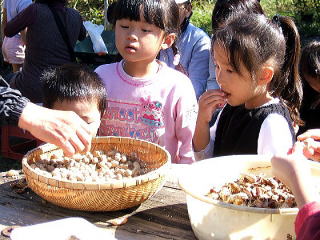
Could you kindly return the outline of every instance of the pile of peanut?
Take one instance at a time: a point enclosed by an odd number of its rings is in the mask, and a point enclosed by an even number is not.
[[[228,183],[219,188],[212,188],[206,196],[207,196],[213,199],[222,201],[228,203],[244,206],[264,208],[289,208],[296,207],[295,199],[291,191],[282,183],[278,179],[269,177],[262,175],[243,174],[240,178],[233,182]]]
[[[38,174],[48,177],[52,177],[58,180],[66,180],[78,182],[106,182],[112,179],[120,180],[126,178],[130,178],[144,174],[146,170],[142,163],[138,158],[136,154],[132,153],[128,155],[122,154],[116,150],[112,150],[107,152],[101,151],[95,151],[92,153],[88,152],[85,154],[76,154],[71,158],[54,154],[47,157],[43,157],[30,165]]]

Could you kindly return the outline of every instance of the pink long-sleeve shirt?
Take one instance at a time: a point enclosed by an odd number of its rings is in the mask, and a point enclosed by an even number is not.
[[[183,74],[169,67],[160,61],[157,73],[147,78],[138,78],[130,76],[123,69],[123,61],[117,63],[102,65],[95,70],[102,79],[107,89],[108,103],[108,108],[102,119],[99,131],[99,136],[116,136],[131,137],[146,140],[160,145],[165,147],[171,155],[171,159],[173,163],[190,163],[194,162],[194,156],[192,148],[192,138],[195,128],[198,107],[194,90],[192,85],[190,79]]]
[[[297,240],[313,240],[320,239],[320,203],[318,202],[312,202],[305,205],[300,209],[296,218],[295,225],[295,233],[296,231]]]

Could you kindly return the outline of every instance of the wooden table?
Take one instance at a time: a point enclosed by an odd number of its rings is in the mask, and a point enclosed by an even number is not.
[[[178,187],[176,179],[170,178],[159,192],[151,198],[136,208],[114,212],[87,212],[65,209],[54,205],[43,200],[30,190],[20,194],[15,192],[11,185],[17,181],[11,178],[5,177],[5,173],[0,173],[0,231],[6,227],[14,225],[23,226],[51,221],[69,217],[81,217],[113,234],[118,239],[134,240],[143,239],[196,239],[192,231],[188,215],[185,197],[185,193]],[[110,226],[108,221],[125,215],[129,214],[128,222],[119,226]],[[7,240],[9,239],[0,235],[0,240]],[[17,179],[24,179],[23,173]]]

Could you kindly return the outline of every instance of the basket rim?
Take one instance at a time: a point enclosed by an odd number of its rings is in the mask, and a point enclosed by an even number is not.
[[[157,169],[142,175],[135,177],[127,179],[120,179],[122,180],[113,179],[107,182],[77,182],[66,180],[62,180],[56,179],[52,177],[47,177],[43,175],[40,175],[34,171],[31,167],[28,162],[28,156],[35,152],[40,151],[43,153],[45,153],[61,149],[53,144],[47,143],[27,152],[24,156],[22,160],[22,167],[24,174],[32,179],[46,184],[50,186],[67,189],[74,190],[100,190],[115,189],[124,188],[141,185],[141,184],[157,179],[166,175],[169,168],[171,164],[171,157],[168,151],[163,147],[154,143],[143,140],[126,137],[102,136],[104,137],[96,137],[92,139],[92,143],[97,142],[102,139],[123,139],[133,141],[131,140],[152,145],[156,148],[160,149],[164,151],[167,157],[167,162]]]

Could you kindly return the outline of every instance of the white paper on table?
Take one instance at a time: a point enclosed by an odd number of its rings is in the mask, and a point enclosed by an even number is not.
[[[109,233],[102,229],[97,227],[86,220],[82,218],[78,217],[74,217],[33,225],[17,228],[14,229],[9,237],[13,240],[69,240],[71,236],[73,236],[80,240],[107,240],[117,240],[112,233]]]

